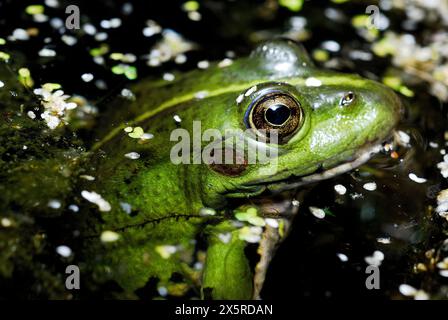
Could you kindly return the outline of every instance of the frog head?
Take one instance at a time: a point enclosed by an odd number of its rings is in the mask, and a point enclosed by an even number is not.
[[[370,159],[372,155],[380,151],[382,143],[391,136],[391,132],[399,120],[402,108],[400,100],[392,90],[377,82],[354,75],[320,70],[314,66],[303,48],[290,41],[275,40],[259,45],[251,55],[247,66],[256,70],[268,81],[253,82],[242,90],[230,93],[227,101],[232,105],[227,110],[226,118],[220,123],[215,121],[215,126],[224,129],[237,128],[244,131],[234,145],[233,163],[213,163],[205,167],[201,175],[204,187],[204,199],[211,204],[224,198],[245,197],[258,195],[264,192],[274,192],[295,188],[304,184],[328,178],[355,168]],[[231,153],[226,146],[221,154]],[[254,160],[254,153],[262,156]]]

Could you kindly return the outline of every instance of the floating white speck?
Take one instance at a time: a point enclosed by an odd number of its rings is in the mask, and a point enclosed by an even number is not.
[[[203,263],[199,262],[196,262],[193,267],[195,270],[202,270],[203,268]]]
[[[340,49],[340,44],[338,42],[331,40],[327,40],[329,41],[324,41],[322,44],[322,48],[329,51],[334,52],[338,52]]]
[[[229,58],[226,58],[222,60],[218,63],[218,67],[221,68],[227,67],[233,64],[233,60]]]
[[[207,60],[203,60],[203,61],[198,62],[197,66],[199,67],[197,68],[203,69],[207,69],[209,66],[209,62]]]
[[[292,203],[293,206],[298,207],[300,206],[300,202],[298,200],[294,199],[293,199],[291,203]]]
[[[45,5],[52,8],[56,8],[60,5],[59,4],[58,0],[45,0]]]
[[[108,38],[108,34],[105,32],[101,32],[96,34],[95,35],[94,37],[96,41],[104,41]]]
[[[48,203],[48,207],[52,208],[53,209],[59,209],[61,206],[61,202],[58,200],[50,200]]]
[[[413,173],[411,173],[408,175],[411,180],[417,183],[423,183],[427,182],[427,179],[418,177],[418,176]]]
[[[325,216],[325,211],[323,209],[316,207],[311,206],[310,208],[309,206],[309,210],[316,218],[323,219]]]
[[[135,96],[134,95],[132,91],[126,88],[125,88],[121,90],[121,96],[122,96],[128,99],[134,99]]]
[[[244,94],[240,94],[237,98],[236,100],[237,104],[239,104],[243,101],[244,97]]]
[[[0,88],[4,87],[4,82],[0,81]]]
[[[20,40],[25,41],[29,39],[29,35],[28,35],[27,31],[21,28],[18,28],[14,30],[12,34],[12,40]]]
[[[382,251],[377,250],[371,255],[373,256],[369,256],[365,257],[365,262],[369,265],[373,265],[379,267],[384,259],[384,255]]]
[[[124,211],[128,214],[131,214],[132,210],[132,208],[130,204],[125,202],[120,202],[120,205],[123,210]]]
[[[322,85],[322,83],[319,79],[312,77],[310,77],[305,80],[305,85],[309,87],[318,87]]]
[[[27,114],[28,117],[32,119],[35,119],[36,117],[35,113],[32,111],[28,111]]]
[[[207,91],[203,90],[205,91],[200,91],[195,94],[195,98],[199,99],[203,99],[204,98],[208,95],[208,91]]]
[[[88,201],[97,205],[98,206],[100,211],[105,212],[110,211],[111,209],[111,205],[106,200],[102,198],[102,196],[95,192],[94,191],[90,192],[84,189],[81,193],[82,197],[86,199]]]
[[[346,255],[342,253],[337,253],[337,255],[340,260],[340,261],[345,262],[349,261],[348,260],[348,259],[347,255]]]
[[[361,198],[363,198],[363,195],[359,193],[353,192],[355,193],[351,193],[350,196],[353,200]]]
[[[168,289],[166,288],[167,287],[161,286],[157,288],[157,290],[160,296],[165,297],[168,295]]]
[[[67,35],[63,35],[61,38],[62,41],[69,46],[72,46],[76,44],[77,43],[77,39],[75,37]]]
[[[187,15],[190,20],[195,21],[200,21],[202,17],[200,13],[196,11],[189,11]]]
[[[12,225],[12,221],[10,219],[6,218],[2,218],[1,221],[1,225],[6,228],[11,226]]]
[[[244,95],[247,97],[249,96],[257,90],[257,86],[254,86],[252,87],[246,91]]]
[[[78,212],[79,211],[79,207],[76,205],[72,204],[68,206],[68,209],[74,212]]]
[[[182,120],[179,115],[174,115],[173,118],[175,122],[180,123]]]
[[[170,73],[164,73],[163,75],[163,79],[166,81],[173,81],[175,78],[174,74]]]
[[[156,246],[155,250],[162,258],[166,259],[170,258],[172,254],[174,254],[177,250],[176,246],[170,245],[159,245],[161,246]]]
[[[279,226],[278,220],[277,219],[269,218],[265,218],[265,221],[266,225],[267,225],[273,228],[278,228]]]
[[[399,286],[399,290],[402,295],[407,296],[413,296],[417,293],[417,289],[407,284],[402,284]]]
[[[334,186],[334,189],[338,194],[342,195],[346,194],[347,190],[346,187],[341,184],[338,184]]]
[[[383,244],[390,244],[391,242],[391,241],[390,237],[379,237],[378,239],[377,237],[377,242]]]
[[[199,212],[199,215],[204,216],[213,216],[217,213],[216,212],[213,208],[209,208],[206,207],[202,208],[201,208]]]
[[[136,152],[132,152],[125,154],[125,157],[130,159],[135,160],[140,158],[140,154]]]
[[[155,136],[154,135],[150,133],[144,133],[140,138],[141,141],[143,141],[151,139]]]
[[[246,227],[242,227],[239,231],[239,237],[240,239],[250,243],[256,243],[260,241],[261,240],[262,228],[258,226],[250,226],[252,227],[244,226]]]
[[[409,146],[410,140],[410,136],[406,133],[400,130],[399,130],[395,132],[395,135],[394,135],[397,142],[399,144],[403,146]]]
[[[126,2],[128,3],[124,3],[122,7],[122,13],[126,15],[128,15],[132,13],[134,8],[133,7],[132,3]]]
[[[364,189],[369,191],[373,191],[377,189],[377,186],[375,182],[368,182],[370,183],[365,183],[363,186]]]
[[[418,290],[416,294],[414,295],[414,299],[417,300],[427,300],[429,299],[429,295],[424,291],[422,290]]]
[[[176,56],[174,60],[176,64],[182,64],[186,62],[187,60],[187,59],[186,55],[182,54],[180,54]]]
[[[93,80],[94,78],[93,74],[89,73],[83,73],[81,77],[84,82],[89,82]]]
[[[219,237],[220,241],[226,244],[229,243],[232,237],[232,234],[228,232],[226,233],[219,233],[218,235],[218,239]]]
[[[95,179],[96,178],[90,175],[80,175],[80,178],[90,181],[94,181]]]
[[[85,32],[89,35],[95,35],[96,33],[96,27],[94,25],[87,23],[86,25],[85,23],[83,28]]]
[[[147,25],[148,26],[143,29],[143,35],[146,37],[150,37],[161,32],[162,30],[162,29],[156,22],[152,20],[148,20],[146,23]]]
[[[105,243],[114,242],[118,240],[120,236],[119,235],[119,234],[113,231],[109,231],[109,230],[107,231],[103,231],[100,236],[100,238],[101,242]]]
[[[51,19],[50,20],[50,25],[55,29],[59,29],[64,27],[64,23],[62,19],[58,18],[53,18]]]
[[[56,56],[56,51],[52,50],[53,49],[44,48],[42,49],[38,52],[39,56],[44,57],[52,57]]]
[[[432,142],[429,142],[429,146],[432,148],[438,148],[439,147],[438,143],[434,142],[430,141]]]
[[[72,252],[71,248],[67,247],[69,246],[61,245],[56,248],[56,252],[63,257],[65,257],[66,258],[71,256]]]

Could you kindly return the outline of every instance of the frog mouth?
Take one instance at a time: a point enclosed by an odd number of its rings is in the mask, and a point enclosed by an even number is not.
[[[240,192],[244,193],[247,196],[255,196],[259,195],[265,191],[275,193],[297,188],[302,186],[308,184],[332,178],[336,176],[350,171],[366,163],[375,155],[383,151],[387,151],[385,147],[387,144],[390,150],[394,149],[395,141],[393,132],[389,137],[380,143],[369,144],[358,150],[354,154],[351,158],[324,170],[324,163],[320,164],[320,166],[311,173],[306,175],[296,175],[292,174],[284,178],[276,178],[275,176],[270,180],[259,180],[246,184]]]

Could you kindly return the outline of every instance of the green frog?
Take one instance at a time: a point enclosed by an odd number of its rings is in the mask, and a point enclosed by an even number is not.
[[[291,193],[303,185],[332,177],[357,167],[382,150],[382,143],[388,139],[400,118],[402,106],[399,99],[393,91],[379,83],[358,76],[322,70],[315,66],[302,46],[286,39],[274,39],[258,45],[248,57],[212,64],[209,68],[176,75],[173,81],[141,81],[132,87],[133,98],[121,98],[114,102],[113,112],[102,120],[102,136],[92,148],[93,157],[85,172],[96,179],[83,183],[83,198],[86,226],[82,230],[86,251],[84,268],[89,269],[97,282],[112,281],[131,296],[152,283],[162,295],[194,295],[209,299],[249,299],[258,297],[273,248],[285,235],[290,221],[296,211],[293,206],[284,205]],[[246,255],[250,247],[257,247],[258,264],[254,267]],[[280,205],[271,202],[270,206],[259,199],[277,199],[282,194]],[[261,150],[264,157],[252,157]]]

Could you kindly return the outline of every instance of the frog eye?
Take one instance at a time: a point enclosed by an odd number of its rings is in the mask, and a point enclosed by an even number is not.
[[[347,106],[351,104],[355,99],[355,94],[352,92],[347,92],[342,98],[339,104],[341,106]]]
[[[303,111],[299,103],[295,98],[288,94],[283,92],[270,92],[260,97],[253,102],[250,107],[250,111],[247,123],[250,128],[254,129],[257,133],[266,136],[268,139],[273,130],[277,130],[278,137],[281,142],[285,142],[285,140],[293,135],[299,128],[302,123],[303,115]]]

